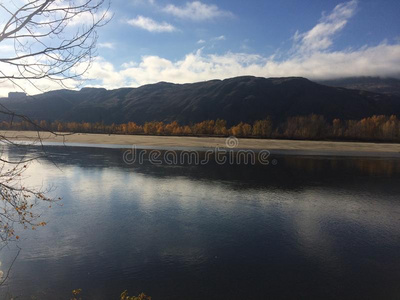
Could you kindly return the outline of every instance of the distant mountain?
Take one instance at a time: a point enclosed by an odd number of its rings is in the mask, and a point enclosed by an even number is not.
[[[400,96],[400,80],[393,78],[368,77],[352,77],[350,78],[345,78],[333,80],[318,81],[318,83],[330,86],[337,87],[344,87],[344,88],[361,90],[373,92]]]
[[[176,120],[182,124],[194,123],[209,119],[226,119],[229,125],[241,122],[250,122],[270,116],[276,121],[281,121],[290,116],[316,114],[324,115],[328,119],[338,118],[347,119],[358,119],[376,114],[396,115],[400,116],[400,97],[369,92],[321,85],[304,78],[293,77],[285,78],[263,78],[247,76],[221,80],[214,80],[189,84],[175,84],[162,82],[143,86],[138,88],[122,88],[114,90],[109,90],[97,88],[85,88],[79,91],[65,90],[52,91],[31,97],[14,99],[2,98],[0,102],[11,110],[26,115],[36,120],[85,121],[89,122],[124,123],[131,121],[141,124],[147,121],[161,121],[168,122]]]

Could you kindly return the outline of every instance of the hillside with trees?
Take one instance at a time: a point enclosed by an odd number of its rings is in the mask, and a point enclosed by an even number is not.
[[[294,77],[284,78],[265,78],[246,76],[222,80],[216,80],[187,84],[175,84],[162,82],[134,88],[123,88],[112,90],[97,88],[84,88],[80,91],[64,90],[53,91],[29,97],[11,98],[1,98],[0,103],[12,111],[28,116],[31,120],[43,120],[47,122],[75,122],[102,123],[107,125],[134,122],[140,125],[153,121],[168,123],[176,121],[182,125],[190,125],[208,120],[225,120],[229,127],[239,124],[240,122],[252,124],[258,120],[263,120],[269,117],[275,124],[279,124],[291,117],[306,116],[313,114],[322,116],[331,123],[334,119],[347,120],[359,120],[377,115],[395,116],[400,117],[400,97],[396,96],[322,85],[303,78]],[[10,117],[3,116],[3,121],[10,121]]]

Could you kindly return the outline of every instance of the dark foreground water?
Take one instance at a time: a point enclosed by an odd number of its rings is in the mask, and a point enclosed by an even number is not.
[[[49,225],[34,231],[20,232],[21,240],[18,244],[22,250],[11,271],[10,278],[0,291],[2,300],[7,294],[22,299],[69,299],[72,289],[83,288],[82,299],[117,299],[123,290],[128,289],[130,294],[146,293],[156,299],[400,299],[400,160],[333,158],[275,157],[278,165],[237,166],[209,164],[204,166],[174,166],[145,164],[129,166],[122,162],[122,150],[110,149],[48,147],[48,158],[32,164],[28,170],[30,184],[52,185],[58,189],[52,193],[63,197],[62,205],[44,209],[43,218]],[[16,252],[15,244],[0,251],[1,270],[6,271]],[[35,153],[35,148],[10,149],[9,157],[18,158],[26,149]]]

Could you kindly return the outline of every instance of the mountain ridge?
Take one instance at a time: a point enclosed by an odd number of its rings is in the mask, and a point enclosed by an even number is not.
[[[224,119],[230,124],[235,124],[241,122],[250,122],[270,116],[273,120],[280,121],[292,116],[300,115],[319,114],[328,119],[338,118],[343,119],[359,119],[377,114],[394,114],[400,117],[400,96],[322,85],[302,77],[282,77],[268,78],[249,76],[241,76],[222,80],[214,80],[182,84],[178,84],[163,82],[145,85],[137,88],[122,88],[111,90],[107,90],[103,88],[83,88],[79,91],[69,90],[62,90],[52,91],[30,97],[15,99],[1,98],[0,102],[9,109],[14,112],[26,115],[35,120],[62,121],[118,123],[125,123],[132,121],[141,124],[148,121],[161,121],[166,122],[177,121],[182,124],[194,123],[209,119]]]
[[[321,84],[336,87],[343,87],[349,89],[363,90],[378,93],[400,96],[400,79],[393,78],[371,77],[366,76],[364,77],[350,77],[331,80],[322,80],[316,82]]]

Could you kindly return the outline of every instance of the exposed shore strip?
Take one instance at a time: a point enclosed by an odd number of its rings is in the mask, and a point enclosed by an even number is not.
[[[57,143],[73,146],[80,146],[76,144],[95,147],[100,145],[118,148],[118,145],[126,147],[133,146],[140,148],[169,149],[204,149],[227,148],[226,142],[226,138],[220,137],[195,137],[159,136],[100,134],[91,134],[79,133],[63,136],[57,136],[48,132],[22,131],[1,131],[0,134],[4,137],[10,140],[20,142],[36,142],[38,145],[39,139],[45,143]],[[269,150],[272,154],[295,155],[336,156],[400,158],[400,144],[384,143],[347,142],[325,141],[308,141],[286,140],[262,139],[253,139],[239,138],[236,149]]]

